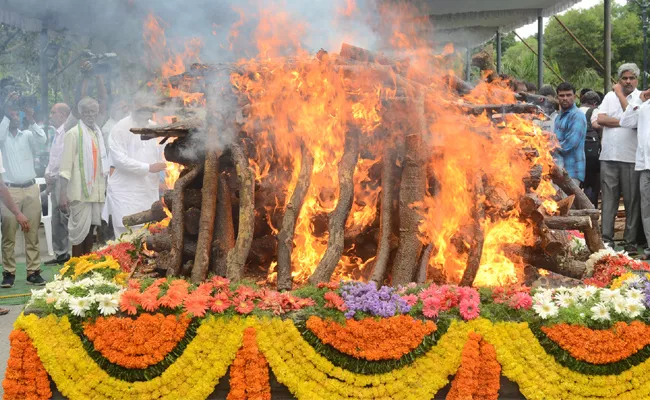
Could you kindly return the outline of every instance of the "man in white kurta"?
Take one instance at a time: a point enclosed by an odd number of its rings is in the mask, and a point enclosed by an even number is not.
[[[160,171],[164,170],[166,165],[163,161],[163,146],[159,145],[156,140],[141,140],[139,135],[129,132],[131,128],[146,126],[152,112],[136,111],[119,121],[112,129],[108,140],[111,160],[115,170],[108,180],[107,196],[102,218],[107,221],[111,215],[116,239],[129,229],[123,225],[123,217],[149,209],[154,201],[159,200],[159,193]]]

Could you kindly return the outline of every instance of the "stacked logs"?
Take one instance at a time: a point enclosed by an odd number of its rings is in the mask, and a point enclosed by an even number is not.
[[[175,137],[165,148],[166,159],[186,166],[173,189],[165,193],[164,201],[154,203],[151,209],[125,218],[124,223],[131,226],[150,221],[159,221],[165,217],[164,205],[172,212],[172,219],[166,231],[147,237],[147,247],[157,252],[157,266],[169,275],[189,276],[193,282],[201,282],[211,273],[237,280],[243,279],[246,265],[263,268],[277,259],[277,285],[280,290],[292,288],[291,258],[295,225],[308,189],[314,160],[309,148],[302,143],[299,176],[294,189],[282,199],[268,193],[262,183],[256,181],[249,160],[255,149],[247,132],[241,132],[224,148],[209,145],[219,141],[219,129],[228,118],[216,111],[215,100],[207,94],[206,120],[183,120],[168,126],[131,130],[145,139]],[[417,234],[421,216],[413,204],[422,201],[431,182],[422,153],[423,134],[428,125],[424,118],[429,105],[425,99],[427,79],[402,60],[393,60],[356,47],[344,44],[339,55],[329,55],[321,51],[314,62],[330,62],[347,77],[365,75],[382,82],[391,81],[397,88],[396,97],[384,103],[385,140],[398,145],[384,147],[379,167],[370,172],[382,186],[378,220],[364,232],[346,233],[345,225],[354,201],[353,175],[359,158],[364,156],[364,145],[357,127],[351,125],[347,132],[343,156],[338,166],[339,196],[336,208],[315,225],[325,226],[329,233],[327,248],[309,280],[313,284],[329,280],[349,244],[365,240],[375,241],[370,248],[375,258],[365,278],[381,284],[391,274],[393,286],[426,279],[428,257],[433,246],[424,246]],[[570,196],[559,216],[546,215],[538,200],[531,193],[518,200],[503,198],[482,173],[472,177],[476,203],[473,212],[475,219],[466,270],[460,284],[471,285],[479,268],[484,238],[480,222],[487,213],[482,197],[504,209],[522,208],[522,218],[534,222],[539,243],[534,246],[506,249],[531,265],[574,277],[584,275],[584,263],[568,259],[568,242],[553,230],[578,229],[584,231],[591,252],[603,247],[597,232],[597,213],[563,171],[555,170],[552,175],[554,182]],[[243,65],[197,65],[181,76],[170,79],[190,92],[198,81],[204,90],[213,75],[247,72]],[[539,113],[539,106],[522,104],[469,106],[455,104],[469,114],[492,113]],[[241,128],[248,112],[246,99],[239,97],[233,123]],[[542,168],[537,166],[525,181],[526,188],[535,188],[542,178]],[[280,204],[288,204],[282,212],[269,214],[268,198]],[[467,83],[451,77],[448,82],[460,93],[467,90]],[[398,124],[403,137],[391,136],[391,124]],[[570,210],[572,201],[578,210]],[[270,225],[280,228],[275,233]]]

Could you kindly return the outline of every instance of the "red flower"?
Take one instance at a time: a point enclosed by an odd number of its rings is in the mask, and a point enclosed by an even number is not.
[[[247,286],[241,285],[240,285],[235,292],[239,297],[246,298],[252,298],[259,297],[257,293],[251,288]]]
[[[211,311],[219,313],[222,313],[230,307],[232,303],[229,299],[227,294],[223,293],[218,293],[212,298],[212,302],[210,306]]]
[[[200,317],[204,316],[208,308],[208,303],[211,299],[211,297],[205,294],[198,291],[194,291],[185,298],[184,304],[185,310],[195,316]]]
[[[137,308],[140,303],[141,298],[142,294],[137,291],[129,289],[123,293],[120,299],[120,310],[129,314],[130,315],[135,315],[137,312]]]
[[[347,306],[346,306],[344,301],[340,296],[333,292],[329,292],[325,293],[324,298],[326,301],[325,307],[328,308],[335,308],[342,312],[347,311]]]
[[[211,281],[215,289],[219,290],[228,287],[230,283],[229,279],[222,277],[218,276],[214,276]]]
[[[235,298],[235,302],[236,306],[235,309],[238,313],[243,314],[248,314],[253,311],[254,307],[253,301],[240,297],[237,298]]]

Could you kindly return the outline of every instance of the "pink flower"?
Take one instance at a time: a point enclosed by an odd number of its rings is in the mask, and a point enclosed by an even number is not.
[[[466,299],[474,303],[478,303],[480,298],[479,294],[477,290],[469,287],[459,287],[458,290],[460,297],[460,301],[462,301]]]
[[[460,314],[464,320],[470,320],[478,317],[480,312],[478,307],[478,303],[472,302],[466,299],[461,301],[459,306]]]
[[[509,302],[509,306],[514,309],[524,309],[529,310],[532,306],[532,297],[527,293],[522,292],[518,292],[511,298]]]
[[[440,298],[433,296],[424,298],[422,301],[423,303],[423,313],[425,317],[430,318],[436,318],[440,310]]]
[[[406,303],[410,306],[414,306],[418,301],[418,297],[415,295],[411,294],[411,295],[402,296],[402,299],[406,301]]]

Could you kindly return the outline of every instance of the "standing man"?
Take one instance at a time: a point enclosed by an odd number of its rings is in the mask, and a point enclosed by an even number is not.
[[[63,264],[68,261],[70,257],[69,252],[68,227],[68,216],[60,210],[59,206],[60,202],[59,195],[60,191],[59,176],[59,170],[64,148],[64,137],[65,133],[64,124],[70,114],[70,108],[64,103],[57,103],[50,109],[49,120],[54,126],[58,127],[53,140],[50,152],[49,162],[45,172],[45,176],[47,184],[47,192],[52,194],[51,198],[52,202],[52,217],[53,249],[55,254],[55,258],[44,263],[46,265],[52,265]]]
[[[585,115],[575,104],[576,90],[569,82],[562,82],[556,89],[558,100],[560,107],[560,112],[554,122],[554,132],[559,143],[559,148],[554,151],[554,158],[558,166],[564,167],[573,181],[579,185],[584,181],[585,175],[585,158],[584,147],[587,124]]]
[[[75,257],[92,252],[93,234],[92,226],[101,226],[101,214],[105,199],[106,178],[109,169],[103,137],[101,131],[96,122],[99,112],[99,105],[96,100],[86,97],[79,102],[78,107],[80,119],[76,126],[69,130],[64,137],[64,150],[60,166],[59,175],[60,179],[59,208],[65,213],[69,214],[68,224],[69,238],[72,245],[72,254]]]
[[[586,161],[585,178],[583,182],[583,189],[585,193],[594,206],[598,209],[598,201],[600,193],[600,161],[599,161],[601,145],[602,129],[594,127],[590,122],[594,113],[598,113],[597,109],[600,99],[597,93],[593,91],[588,91],[582,95],[580,100],[581,104],[580,110],[585,113],[587,124],[587,130],[585,140],[585,157]]]
[[[635,163],[637,147],[637,133],[635,129],[620,126],[620,119],[631,100],[639,98],[640,93],[637,88],[638,78],[640,71],[636,64],[628,63],[620,66],[618,70],[619,81],[605,97],[599,108],[597,123],[603,127],[602,146],[600,158],[601,164],[602,214],[602,231],[603,239],[610,247],[614,248],[614,226],[619,205],[619,201],[622,193],[624,203],[626,219],[624,235],[624,249],[631,255],[637,254],[637,234],[641,228],[639,179],[639,175],[635,170]]]
[[[640,201],[642,224],[646,240],[650,243],[650,100],[650,90],[641,92],[639,98],[631,99],[620,121],[620,126],[632,129],[637,128],[637,133],[638,143],[635,160],[635,171],[639,174],[640,186]],[[646,246],[641,259],[646,260],[650,259],[650,246]]]
[[[40,190],[35,181],[34,157],[33,150],[47,141],[45,133],[36,123],[34,119],[34,110],[30,108],[24,108],[25,118],[30,130],[19,130],[20,122],[19,111],[14,103],[18,98],[17,93],[10,93],[5,104],[5,115],[0,124],[0,148],[2,152],[3,164],[7,170],[3,173],[3,179],[9,189],[9,193],[19,209],[26,217],[32,229],[24,232],[27,276],[27,284],[44,285],[45,281],[40,275],[40,253],[38,232],[41,216]],[[3,278],[3,286],[11,287],[15,278],[16,264],[14,251],[16,234],[20,222],[15,218],[15,214],[4,204],[0,206],[2,238]]]
[[[109,139],[110,156],[114,170],[108,181],[108,186],[106,204],[103,214],[103,219],[108,221],[108,216],[112,217],[113,227],[116,239],[127,230],[122,221],[123,217],[148,209],[154,201],[159,200],[159,172],[165,170],[166,165],[162,160],[162,147],[153,140],[144,141],[130,131],[131,127],[146,127],[153,113],[144,106],[144,102],[136,100],[131,114],[117,123],[112,129]]]

